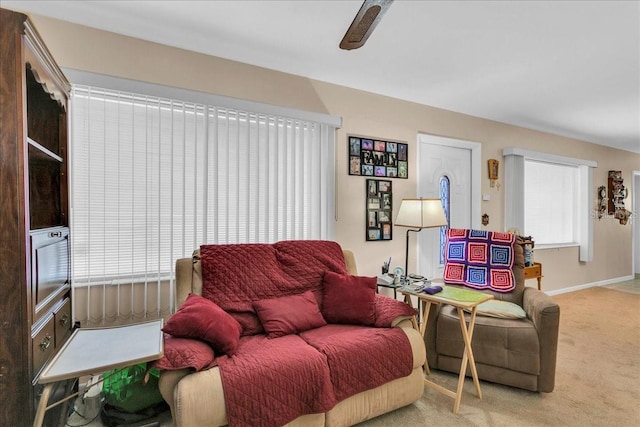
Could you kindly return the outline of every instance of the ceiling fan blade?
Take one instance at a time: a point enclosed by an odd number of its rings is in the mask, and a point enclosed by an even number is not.
[[[365,0],[343,38],[339,46],[342,49],[349,50],[356,49],[364,45],[366,41],[373,31],[376,26],[391,4],[395,0]]]

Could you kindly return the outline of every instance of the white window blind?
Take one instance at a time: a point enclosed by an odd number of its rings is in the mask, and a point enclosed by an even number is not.
[[[329,126],[293,119],[221,108],[210,108],[208,114],[209,144],[209,165],[216,165],[209,172],[209,199],[208,212],[215,214],[208,219],[207,241],[221,243],[271,242],[290,239],[326,239],[331,237],[332,201],[333,152]]]
[[[531,160],[525,161],[524,172],[524,179],[526,196],[524,202],[524,228],[525,234],[535,236],[535,242],[539,244],[577,244],[580,239],[576,219],[578,214],[579,176],[577,167]]]
[[[334,146],[335,128],[328,124],[261,113],[168,99],[82,85],[73,85],[71,121],[71,140],[72,174],[71,178],[73,275],[75,285],[122,282],[156,281],[171,277],[176,259],[188,256],[203,243],[234,243],[271,242],[287,239],[333,239],[334,173]]]

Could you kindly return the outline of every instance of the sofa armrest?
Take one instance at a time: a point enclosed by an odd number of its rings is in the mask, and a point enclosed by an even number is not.
[[[181,306],[190,293],[201,295],[202,291],[202,278],[199,254],[199,250],[196,250],[191,258],[185,258],[177,259],[176,264],[175,296],[176,308]]]
[[[174,425],[179,426],[224,426],[228,424],[225,399],[219,366],[207,370],[196,372],[180,377],[180,372],[175,375],[180,378],[175,382],[172,397],[174,404],[172,408],[172,416]],[[166,375],[176,371],[171,371],[162,373],[161,378]],[[169,376],[168,381],[173,381],[176,379]]]
[[[523,308],[527,314],[527,315],[533,322],[537,330],[542,331],[549,327],[556,329],[559,324],[559,313],[560,309],[557,303],[549,296],[543,292],[531,287],[527,287],[524,292],[523,299]]]
[[[405,303],[381,294],[375,294],[375,319],[376,317],[375,326],[378,327],[393,327],[398,325],[405,320],[410,320],[413,316],[417,314],[416,310],[410,307]]]
[[[552,298],[543,292],[531,287],[527,287],[524,292],[523,299],[523,308],[527,314],[528,318],[531,319],[538,333],[540,348],[540,374],[538,382],[538,391],[547,392],[553,391],[555,379],[557,348],[559,333],[559,327],[560,307]]]
[[[358,273],[356,263],[355,256],[353,252],[349,250],[343,250],[343,254],[345,259],[345,264],[350,275],[358,275]]]
[[[413,316],[399,316],[395,318],[394,318],[391,323],[391,327],[398,327],[403,328],[414,329],[413,318]]]
[[[174,420],[176,416],[175,411],[174,391],[176,386],[180,380],[193,372],[191,369],[182,369],[181,370],[169,371],[162,371],[158,383],[159,390],[163,398],[169,406]]]

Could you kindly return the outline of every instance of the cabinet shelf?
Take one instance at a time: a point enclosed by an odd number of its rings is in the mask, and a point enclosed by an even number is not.
[[[28,137],[27,140],[29,144],[29,154],[33,159],[40,160],[49,160],[56,161],[60,163],[63,163],[63,158],[40,144],[36,141]]]

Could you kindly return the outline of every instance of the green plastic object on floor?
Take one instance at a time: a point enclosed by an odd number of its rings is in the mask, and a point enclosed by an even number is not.
[[[106,372],[103,376],[105,379],[103,383],[103,391],[106,403],[125,412],[134,413],[150,407],[163,401],[158,387],[159,371],[154,368],[147,370],[147,363],[141,363],[127,367]],[[148,377],[146,381],[144,380],[148,372]]]

